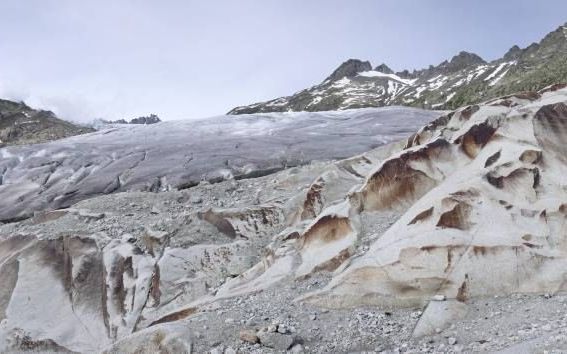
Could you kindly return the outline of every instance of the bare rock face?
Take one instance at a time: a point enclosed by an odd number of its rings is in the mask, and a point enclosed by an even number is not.
[[[370,249],[363,257],[355,260],[322,291],[305,297],[310,301],[330,306],[350,306],[363,303],[390,306],[410,306],[422,303],[436,294],[463,301],[470,297],[507,294],[519,292],[555,292],[564,290],[565,244],[567,210],[562,179],[567,170],[565,162],[565,128],[567,91],[563,90],[522,105],[515,109],[495,108],[494,103],[483,105],[462,120],[464,110],[455,112],[451,118],[428,133],[427,139],[384,162],[378,170],[369,176],[364,186],[354,193],[357,210],[380,209],[394,206],[401,199],[413,203],[405,213]],[[442,148],[448,159],[440,160],[432,148]],[[416,161],[423,161],[420,168],[415,168]],[[438,171],[437,178],[433,178],[430,171]],[[390,169],[384,168],[390,164],[399,167]]]
[[[358,73],[371,70],[372,68],[371,64],[367,61],[363,61],[356,59],[349,59],[340,65],[326,80],[333,81],[339,80],[345,77],[355,77]]]
[[[0,147],[6,146],[43,143],[76,135],[94,132],[92,128],[80,125],[57,118],[53,112],[33,109],[22,102],[16,102],[0,99]]]
[[[279,236],[280,241],[271,243],[269,256],[262,262],[224,286],[218,293],[222,296],[258,289],[289,277],[298,279],[322,271],[335,271],[335,277],[325,289],[302,297],[305,301],[329,307],[368,305],[391,306],[412,306],[424,304],[436,294],[462,302],[471,297],[521,292],[550,293],[564,290],[564,268],[567,262],[564,252],[567,210],[562,179],[567,170],[564,148],[567,90],[561,89],[555,92],[520,94],[457,110],[423,128],[410,139],[404,149],[379,162],[359,186],[355,183],[344,199],[322,206],[319,196],[322,183],[317,179],[309,189],[307,206],[318,211],[305,214],[315,218],[309,223]],[[360,219],[371,218],[373,212],[392,209],[403,213],[400,219],[360,257],[352,257],[357,241],[365,231]]]

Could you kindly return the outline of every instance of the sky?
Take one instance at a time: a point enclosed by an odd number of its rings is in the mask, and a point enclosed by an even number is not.
[[[34,107],[51,110],[64,119],[87,122],[95,118],[120,119],[156,113],[164,120],[200,118],[222,114],[234,107],[288,95],[320,82],[342,62],[350,58],[369,60],[375,66],[383,62],[395,70],[421,68],[437,64],[463,50],[477,53],[487,61],[501,57],[514,43],[524,48],[567,21],[567,0],[482,0],[466,1],[444,0],[163,0],[0,0],[0,97],[23,101]]]

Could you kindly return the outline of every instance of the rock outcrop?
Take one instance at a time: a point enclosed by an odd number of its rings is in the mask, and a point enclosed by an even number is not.
[[[349,59],[340,65],[326,80],[331,81],[336,81],[346,77],[348,78],[356,76],[358,73],[371,70],[372,68],[371,64],[367,61],[363,61],[356,59]]]
[[[364,184],[350,191],[342,202],[336,202],[320,210],[313,221],[301,229],[282,237],[282,242],[272,250],[268,259],[225,286],[220,293],[227,296],[233,292],[249,291],[268,283],[267,279],[298,278],[324,270],[336,271],[335,277],[325,289],[305,296],[303,300],[324,306],[337,307],[368,305],[391,307],[423,305],[437,293],[460,302],[472,297],[518,293],[553,293],[565,290],[564,280],[567,257],[565,253],[567,210],[563,177],[567,171],[566,151],[567,123],[567,90],[553,87],[538,93],[523,93],[492,100],[480,105],[465,107],[445,115],[423,128],[408,140],[405,148],[383,161],[367,174]],[[363,231],[360,220],[384,210],[395,210],[404,214],[362,257],[352,257],[354,248]],[[308,194],[310,200],[319,201],[312,196],[321,188],[317,182]]]
[[[43,143],[68,137],[88,133],[94,131],[93,129],[66,121],[57,118],[53,112],[33,109],[22,102],[15,102],[7,100],[0,100],[0,148],[5,146]]]

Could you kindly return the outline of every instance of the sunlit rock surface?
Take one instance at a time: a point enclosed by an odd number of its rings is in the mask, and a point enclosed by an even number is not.
[[[425,127],[410,140],[406,149],[385,161],[370,174],[362,187],[350,195],[352,209],[367,211],[410,206],[404,214],[370,249],[364,256],[354,260],[321,292],[307,296],[308,300],[331,306],[349,306],[362,303],[379,305],[408,306],[422,303],[437,294],[463,301],[470,297],[508,294],[518,292],[556,292],[565,290],[567,226],[565,143],[567,135],[567,91],[563,90],[538,97],[516,96],[492,101],[477,107],[462,109]]]

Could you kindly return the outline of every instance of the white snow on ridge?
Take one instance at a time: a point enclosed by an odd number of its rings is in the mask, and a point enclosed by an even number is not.
[[[400,77],[394,74],[388,74],[376,71],[364,71],[366,72],[361,72],[357,75],[367,77],[385,77],[398,81],[407,85],[411,85],[418,79],[403,79]]]
[[[428,87],[422,86],[421,86],[416,89],[416,92],[414,96],[416,98],[420,98],[422,92],[428,89],[426,88]]]
[[[452,92],[454,93],[449,94],[447,97],[445,102],[448,102],[455,96],[456,92]]]
[[[349,78],[345,77],[341,79],[335,82],[334,82],[332,86],[335,87],[339,88],[340,87],[344,87],[350,84],[351,80]]]
[[[388,83],[388,94],[392,95],[392,99],[395,98],[400,90],[400,88],[402,88],[400,84],[394,81],[389,80]]]
[[[320,96],[315,96],[312,101],[309,105],[309,106],[318,104],[318,103],[322,101],[322,97]]]
[[[496,78],[489,83],[489,86],[493,86],[499,81],[508,73],[509,69],[506,70]]]
[[[431,83],[437,80],[443,76],[440,74],[428,80],[426,81],[430,83]]]
[[[491,67],[487,65],[482,65],[478,67],[473,71],[474,72],[469,73],[466,80],[467,80],[467,83],[471,81],[477,77],[483,74]]]
[[[283,106],[287,104],[288,102],[286,98],[281,98],[277,99],[268,103],[267,106]]]
[[[491,80],[496,77],[501,70],[505,67],[509,65],[513,65],[517,62],[513,61],[510,61],[512,62],[505,62],[500,64],[489,76],[484,79],[484,81],[487,81]]]
[[[443,86],[448,79],[448,77],[446,76],[440,75],[436,77],[427,81],[431,84],[429,84],[429,88],[432,90],[436,90]]]

